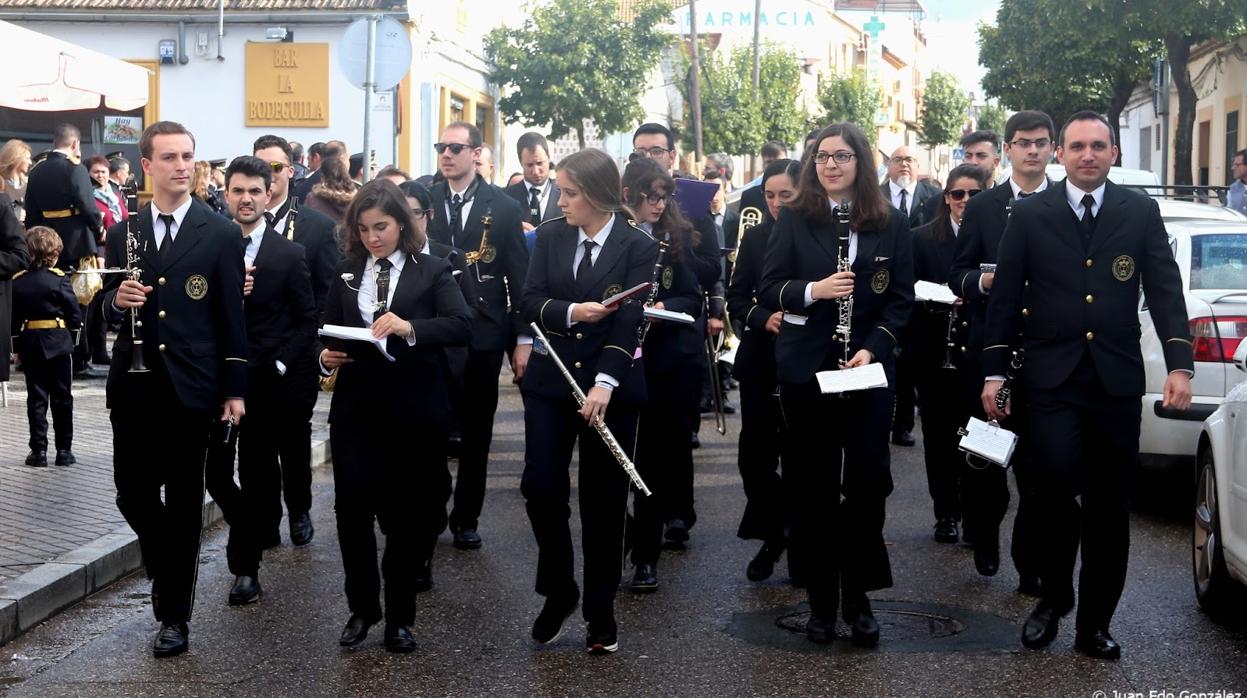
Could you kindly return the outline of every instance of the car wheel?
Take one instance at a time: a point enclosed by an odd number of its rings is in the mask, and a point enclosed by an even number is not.
[[[1223,609],[1233,580],[1229,576],[1223,556],[1219,517],[1218,497],[1213,459],[1210,449],[1203,449],[1198,456],[1198,476],[1194,512],[1192,560],[1193,577],[1197,600],[1201,608],[1210,613]]]

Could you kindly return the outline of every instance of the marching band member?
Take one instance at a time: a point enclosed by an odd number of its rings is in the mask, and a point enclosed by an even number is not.
[[[860,129],[845,122],[824,127],[816,137],[813,156],[803,165],[799,191],[791,206],[782,210],[772,232],[763,269],[761,305],[783,311],[783,325],[776,341],[777,378],[786,425],[785,467],[791,471],[796,502],[795,543],[807,571],[811,616],[806,628],[808,639],[825,644],[833,639],[838,596],[843,598],[842,615],[851,628],[855,645],[876,646],[880,633],[865,592],[892,586],[890,567],[882,533],[886,498],[893,489],[888,442],[893,403],[894,349],[911,313],[913,298],[912,240],[907,219],[888,204],[877,184],[871,146]],[[890,386],[837,395],[821,394],[815,373],[840,368],[844,356],[852,357],[842,367],[849,368],[882,363]],[[848,346],[835,340],[841,306],[852,297]],[[846,251],[837,244],[837,208],[850,206]],[[851,272],[837,269],[851,264]]]
[[[600,301],[650,280],[658,249],[653,239],[629,223],[620,198],[621,188],[617,167],[607,153],[591,148],[568,156],[558,166],[559,206],[566,217],[549,221],[540,226],[521,301],[524,320],[538,323],[588,399],[579,410],[568,383],[544,348],[534,351],[521,384],[525,399],[525,468],[520,486],[539,549],[536,591],[547,599],[531,631],[538,643],[553,642],[579,601],[580,592],[575,582],[569,516],[569,466],[573,448],[579,440],[579,491],[584,557],[584,617],[588,624],[587,647],[591,653],[611,653],[619,648],[613,604],[621,573],[623,531],[629,480],[592,425],[603,418],[625,453],[631,453],[635,439],[638,409],[646,397],[644,368],[633,364],[642,312],[640,303],[606,306]]]
[[[626,167],[622,180],[624,201],[637,216],[638,225],[660,242],[660,261],[653,267],[651,299],[655,308],[685,313],[697,319],[694,324],[661,321],[643,322],[643,348],[647,401],[640,414],[637,441],[637,468],[655,494],[635,496],[631,555],[635,570],[631,586],[633,592],[654,592],[658,586],[656,565],[661,547],[664,521],[679,519],[690,529],[696,521],[693,493],[693,458],[689,434],[699,420],[698,406],[704,331],[702,292],[695,273],[687,261],[700,241],[700,236],[672,200],[675,181],[652,159],[637,159]]]
[[[746,506],[737,533],[738,538],[764,541],[762,547],[748,565],[745,576],[753,582],[770,578],[776,562],[787,546],[788,512],[780,475],[781,425],[779,403],[775,396],[775,339],[781,328],[782,312],[760,305],[758,296],[766,250],[773,226],[782,206],[787,205],[796,195],[800,163],[786,159],[772,162],[763,173],[761,186],[764,193],[768,218],[746,231],[740,243],[727,294],[728,309],[732,318],[744,325],[732,373],[740,383],[741,423],[738,450],[738,465],[746,496]],[[794,571],[790,552],[789,561],[790,573]]]
[[[345,588],[351,615],[340,637],[341,646],[355,646],[364,640],[370,626],[385,618],[385,648],[392,652],[412,652],[416,645],[408,626],[414,622],[417,569],[421,536],[420,513],[445,507],[444,456],[448,430],[449,401],[444,373],[443,347],[465,345],[470,339],[470,312],[447,261],[420,253],[425,244],[405,199],[393,181],[376,179],[360,188],[346,213],[346,256],[330,289],[323,324],[371,328],[372,337],[384,340],[391,362],[377,348],[363,342],[344,342],[322,349],[319,359],[324,371],[338,371],[329,416],[338,533],[346,579]],[[387,539],[380,570],[385,582],[384,614],[380,597],[382,583],[377,571],[374,519]]]

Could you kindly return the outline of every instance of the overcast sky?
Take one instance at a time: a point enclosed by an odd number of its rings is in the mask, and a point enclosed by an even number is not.
[[[978,64],[977,33],[976,28],[980,20],[994,25],[999,0],[927,0],[924,4],[927,9],[927,17],[924,24],[928,40],[927,59],[932,69],[956,75],[964,88],[974,92],[976,103],[982,103],[983,93],[979,83],[985,70]]]

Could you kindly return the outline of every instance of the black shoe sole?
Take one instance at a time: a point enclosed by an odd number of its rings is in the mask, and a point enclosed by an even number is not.
[[[609,644],[597,643],[587,647],[587,652],[592,655],[599,655],[597,656],[612,654],[618,651],[619,645],[617,640],[614,642]]]
[[[233,607],[249,605],[260,601],[263,594],[258,592],[254,596],[244,597],[237,597],[231,594],[228,599],[228,605]]]
[[[642,583],[632,582],[629,588],[632,593],[639,594],[650,594],[654,593],[658,590],[659,586],[657,582],[651,584],[647,583]]]
[[[176,656],[184,653],[188,651],[189,648],[188,643],[175,648],[164,650],[153,650],[153,656],[156,658],[167,658]]]

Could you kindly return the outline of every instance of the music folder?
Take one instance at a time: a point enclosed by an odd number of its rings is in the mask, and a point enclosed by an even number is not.
[[[995,422],[987,422],[971,417],[965,428],[958,431],[962,436],[959,445],[959,449],[983,458],[1003,467],[1007,467],[1016,447],[1018,438],[1016,434],[1002,427]]]
[[[923,280],[917,280],[914,285],[915,299],[919,301],[927,301],[951,305],[956,303],[958,298],[946,284],[937,284]]]
[[[651,307],[644,307],[643,314],[644,317],[650,319],[675,322],[683,324],[692,324],[696,321],[694,317],[686,313]]]
[[[350,354],[350,344],[360,342],[367,342],[376,347],[387,360],[394,362],[395,358],[389,354],[386,348],[386,339],[377,339],[372,336],[370,328],[333,325],[326,325],[318,330],[319,336],[337,340],[344,340],[343,350]]]
[[[642,282],[631,288],[617,293],[602,301],[603,306],[610,307],[643,292],[649,293],[651,282]]]
[[[887,387],[888,383],[883,366],[879,363],[871,363],[861,366],[835,370],[817,371],[816,376],[821,392],[825,394],[849,392],[877,388]]]

